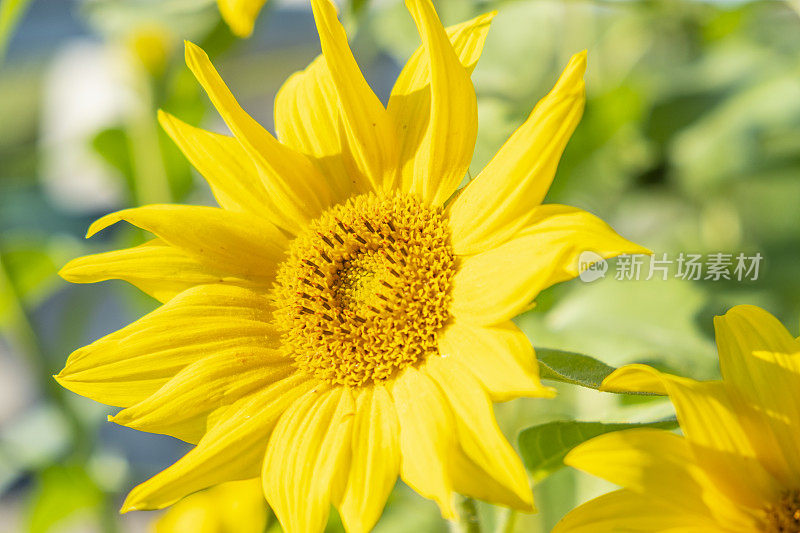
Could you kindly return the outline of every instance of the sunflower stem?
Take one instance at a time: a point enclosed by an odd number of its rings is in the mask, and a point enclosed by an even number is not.
[[[454,524],[454,533],[481,533],[481,527],[476,502],[473,498],[461,496],[457,505],[458,515],[458,521]]]
[[[494,533],[512,533],[515,527],[517,515],[516,511],[511,509],[502,509],[498,514],[498,518]]]

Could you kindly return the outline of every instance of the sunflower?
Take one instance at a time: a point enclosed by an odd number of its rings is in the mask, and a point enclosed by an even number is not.
[[[160,309],[72,354],[57,380],[73,392],[124,409],[109,419],[127,427],[174,436],[198,445],[173,465],[132,490],[122,510],[162,508],[195,491],[224,481],[262,476],[266,498],[287,531],[321,531],[334,504],[348,531],[366,531],[375,524],[398,475],[417,492],[437,502],[444,517],[453,519],[455,491],[522,510],[533,510],[532,494],[522,463],[497,427],[491,403],[523,396],[550,397],[554,392],[540,383],[532,346],[510,319],[525,309],[543,288],[579,275],[578,255],[587,248],[605,257],[642,251],[589,212],[560,205],[542,205],[560,156],[583,110],[585,53],[575,55],[553,89],[480,174],[452,199],[469,166],[477,129],[476,97],[469,76],[480,54],[493,13],[445,30],[428,0],[407,2],[423,41],[400,74],[386,108],[372,92],[356,64],[332,2],[312,1],[323,54],[287,81],[275,99],[277,140],[238,105],[203,51],[187,42],[186,62],[233,133],[232,137],[206,132],[161,112],[161,124],[211,186],[221,208],[173,205],[144,206],[107,215],[89,227],[89,236],[123,219],[157,236],[131,249],[78,258],[62,269],[65,279],[81,283],[123,278],[164,303]]]
[[[267,0],[217,0],[217,4],[222,18],[233,33],[239,37],[245,38],[250,36],[253,32],[255,21]]]
[[[800,343],[772,315],[754,306],[737,306],[714,321],[723,380],[706,382],[668,375],[643,365],[630,365],[614,372],[602,383],[605,390],[667,393],[675,407],[683,436],[663,430],[637,429],[603,435],[578,446],[564,459],[567,464],[605,479],[625,488],[592,500],[569,513],[554,529],[554,533],[577,532],[733,532],[800,533],[800,356]]]

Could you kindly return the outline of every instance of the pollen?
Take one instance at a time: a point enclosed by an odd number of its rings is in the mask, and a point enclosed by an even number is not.
[[[355,197],[326,211],[293,241],[286,260],[279,267],[274,293],[276,321],[283,334],[284,346],[300,368],[329,383],[357,387],[390,379],[406,367],[419,365],[429,357],[438,355],[437,334],[449,318],[450,290],[455,269],[455,261],[448,230],[441,208],[428,207],[409,195],[378,196],[370,193]]]
[[[764,533],[800,533],[800,490],[786,491],[779,501],[767,508]]]

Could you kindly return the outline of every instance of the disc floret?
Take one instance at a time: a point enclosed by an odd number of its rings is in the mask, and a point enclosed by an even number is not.
[[[284,344],[300,368],[329,383],[356,386],[388,379],[407,366],[416,365],[438,352],[436,335],[449,318],[450,288],[456,264],[441,208],[428,207],[409,195],[381,197],[371,193],[358,196],[327,211],[293,242],[287,259],[279,269],[275,291],[276,315],[284,336]]]
[[[783,493],[779,501],[767,508],[764,533],[800,533],[800,490],[787,491]]]

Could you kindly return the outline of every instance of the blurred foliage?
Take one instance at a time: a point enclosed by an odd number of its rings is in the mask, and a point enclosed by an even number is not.
[[[788,324],[798,324],[800,244],[800,84],[800,17],[786,4],[777,1],[607,0],[440,0],[436,4],[445,23],[455,23],[491,9],[499,10],[473,78],[479,97],[479,137],[470,174],[473,178],[547,91],[572,53],[588,48],[587,111],[564,156],[548,201],[580,206],[608,220],[621,234],[660,253],[761,253],[765,259],[757,281],[617,281],[611,276],[589,284],[576,280],[552,288],[518,322],[534,344],[550,369],[568,377],[571,371],[552,355],[565,351],[596,356],[598,374],[583,381],[596,383],[608,366],[640,361],[703,379],[718,375],[710,318],[741,302],[762,305]],[[182,62],[182,39],[194,40],[208,51],[245,107],[271,128],[271,99],[288,73],[304,67],[319,50],[309,9],[275,1],[248,41],[237,41],[220,21],[214,1],[165,0],[56,2],[32,1],[0,69],[0,371],[25,391],[0,385],[0,403],[10,405],[0,412],[0,509],[20,530],[51,531],[77,524],[79,531],[145,531],[158,513],[114,514],[126,490],[177,458],[187,448],[170,438],[139,434],[105,423],[106,408],[55,388],[50,378],[72,350],[130,321],[157,304],[119,281],[92,287],[69,287],[55,275],[68,257],[135,244],[145,237],[140,231],[114,227],[87,243],[81,239],[89,221],[111,210],[153,202],[212,203],[209,191],[157,125],[154,112],[161,107],[188,122],[221,131],[220,122]],[[496,406],[499,421],[513,443],[521,429],[534,426],[562,433],[535,437],[548,470],[557,463],[558,444],[592,433],[553,421],[578,419],[618,423],[650,422],[671,416],[671,408],[661,397],[609,395],[559,381],[549,381],[560,393],[556,400],[524,399]],[[420,41],[401,1],[378,2],[352,1],[344,12],[355,35],[356,54],[372,84],[384,100],[400,67]],[[514,516],[481,503],[477,512],[485,526],[520,532],[547,531],[570,508],[606,487],[564,468],[535,486],[539,514]],[[434,505],[399,483],[376,532],[445,531]],[[9,11],[26,2],[0,0],[0,42],[8,35]],[[334,515],[328,531],[343,531]]]

